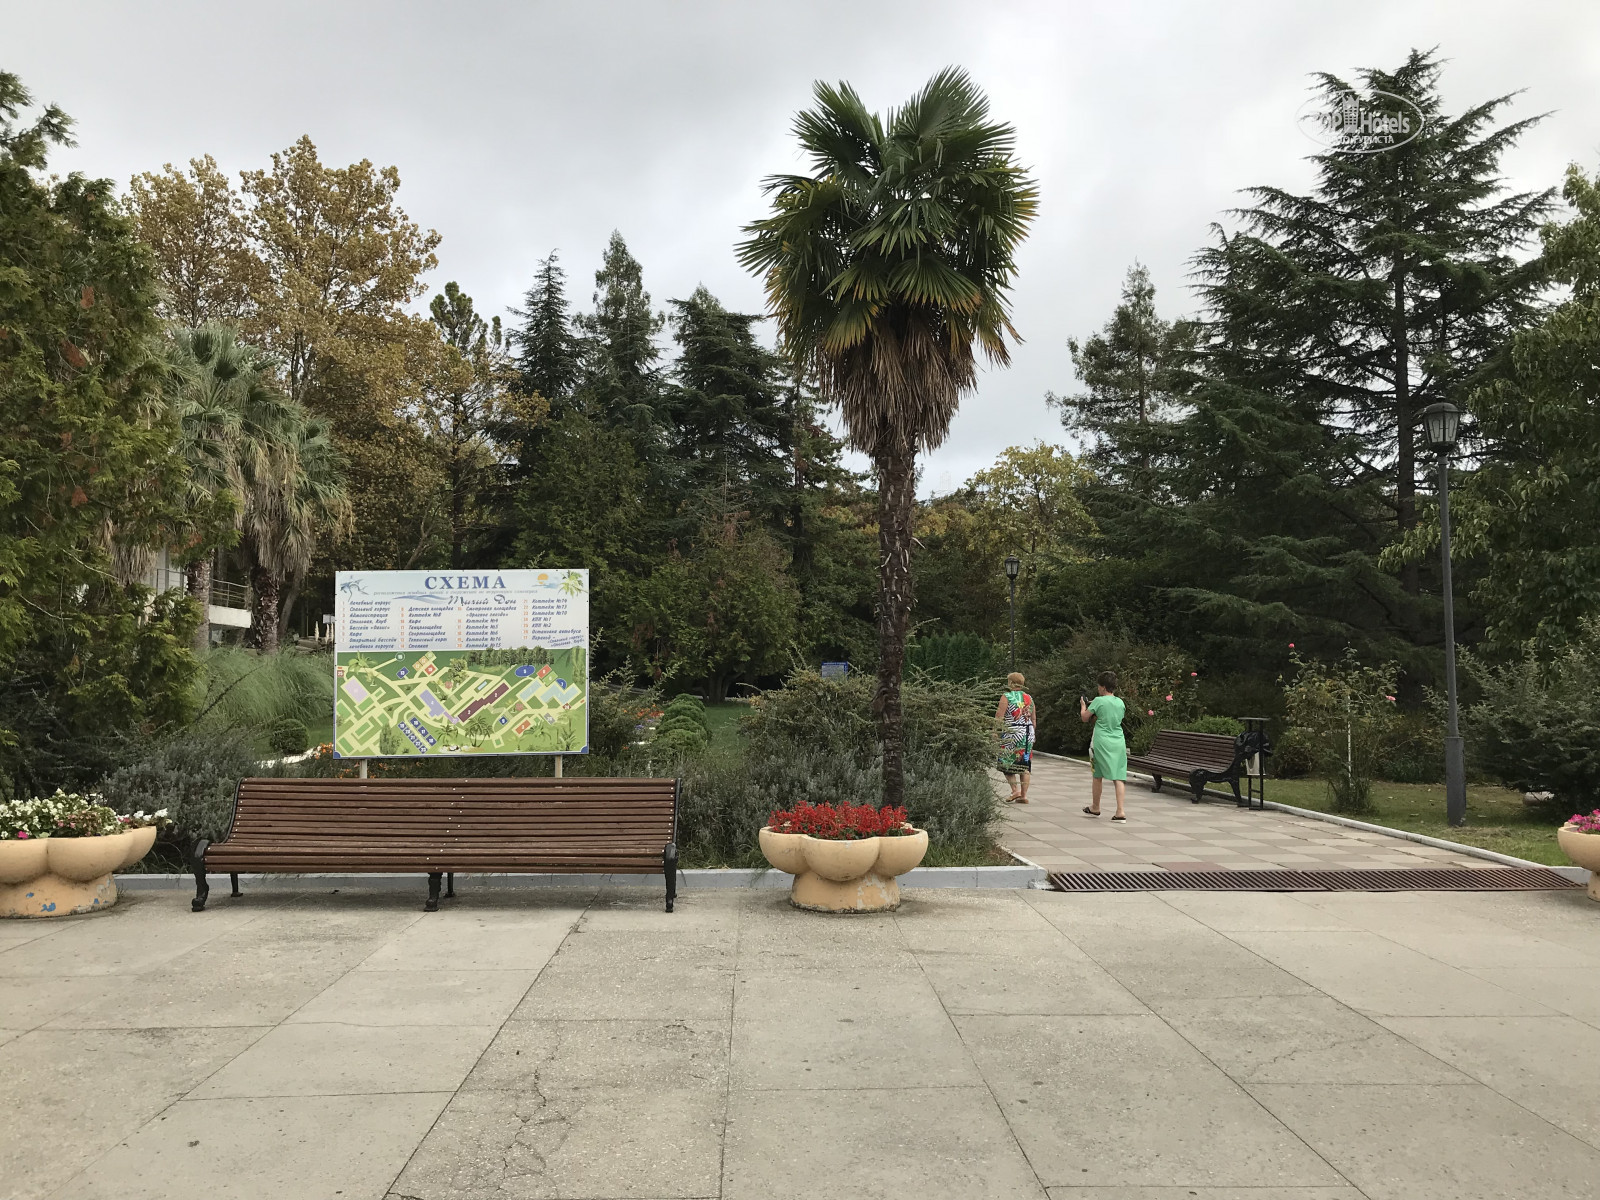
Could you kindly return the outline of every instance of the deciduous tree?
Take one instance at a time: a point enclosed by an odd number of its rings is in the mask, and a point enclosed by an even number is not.
[[[157,294],[153,263],[129,219],[118,212],[110,180],[46,176],[50,147],[70,143],[70,120],[51,104],[30,124],[18,120],[31,98],[16,75],[0,71],[0,421],[6,433],[0,444],[0,794],[22,795],[90,782],[108,769],[124,740],[192,716],[195,662],[188,648],[195,609],[179,595],[151,601],[148,589],[123,587],[113,571],[111,536],[127,546],[160,547],[172,536],[182,517],[183,475],[176,422],[161,400],[161,368],[153,353]]]
[[[163,290],[162,314],[179,326],[192,329],[213,321],[237,325],[251,310],[253,295],[260,290],[262,266],[250,242],[243,199],[210,155],[190,160],[187,173],[166,163],[160,173],[148,172],[133,177],[127,201],[141,239],[152,248]]]

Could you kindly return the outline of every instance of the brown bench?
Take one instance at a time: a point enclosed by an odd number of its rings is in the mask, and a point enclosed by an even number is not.
[[[1256,753],[1270,754],[1270,745],[1263,734],[1252,731],[1235,736],[1172,730],[1160,730],[1148,752],[1141,755],[1129,755],[1128,768],[1151,774],[1155,791],[1160,792],[1164,778],[1184,779],[1193,794],[1193,803],[1199,803],[1207,783],[1226,781],[1230,784],[1236,803],[1245,804],[1239,781],[1248,758]]]
[[[192,911],[203,911],[208,895],[207,872],[231,874],[232,895],[239,896],[238,873],[419,872],[429,876],[425,911],[437,911],[442,878],[449,877],[447,896],[453,897],[456,872],[665,873],[667,913],[673,911],[677,880],[678,781],[652,778],[412,779],[313,779],[257,778],[240,781],[228,832],[215,844],[202,839],[193,850],[193,867],[197,888]]]

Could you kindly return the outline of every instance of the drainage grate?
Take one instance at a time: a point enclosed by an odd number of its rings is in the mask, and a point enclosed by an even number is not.
[[[1076,871],[1051,873],[1048,878],[1054,890],[1065,892],[1128,892],[1173,890],[1196,891],[1355,891],[1378,892],[1407,891],[1501,891],[1574,889],[1583,886],[1554,871],[1535,868],[1457,868],[1352,869],[1348,870],[1297,870],[1277,869],[1202,871]]]

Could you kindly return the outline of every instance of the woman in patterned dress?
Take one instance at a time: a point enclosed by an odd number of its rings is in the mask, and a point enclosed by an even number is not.
[[[1028,804],[1027,794],[1031,776],[1031,755],[1036,736],[1036,719],[1033,698],[1022,689],[1026,679],[1021,673],[1013,672],[1007,678],[1007,689],[1001,696],[995,716],[1000,728],[1000,748],[997,765],[1009,784],[1011,792],[1008,803]]]

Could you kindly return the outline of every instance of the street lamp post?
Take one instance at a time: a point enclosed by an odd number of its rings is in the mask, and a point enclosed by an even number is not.
[[[1422,414],[1427,442],[1438,455],[1442,585],[1445,640],[1445,678],[1447,698],[1447,727],[1445,739],[1445,779],[1447,818],[1451,826],[1463,826],[1466,818],[1466,790],[1463,740],[1459,732],[1449,513],[1449,458],[1457,444],[1462,410],[1450,403],[1437,403],[1427,407]]]
[[[1016,630],[1015,613],[1016,582],[1020,571],[1021,562],[1017,556],[1011,555],[1004,560],[1005,571],[1009,582],[1010,606],[1010,671],[1016,671],[1015,647],[1015,634]]]

